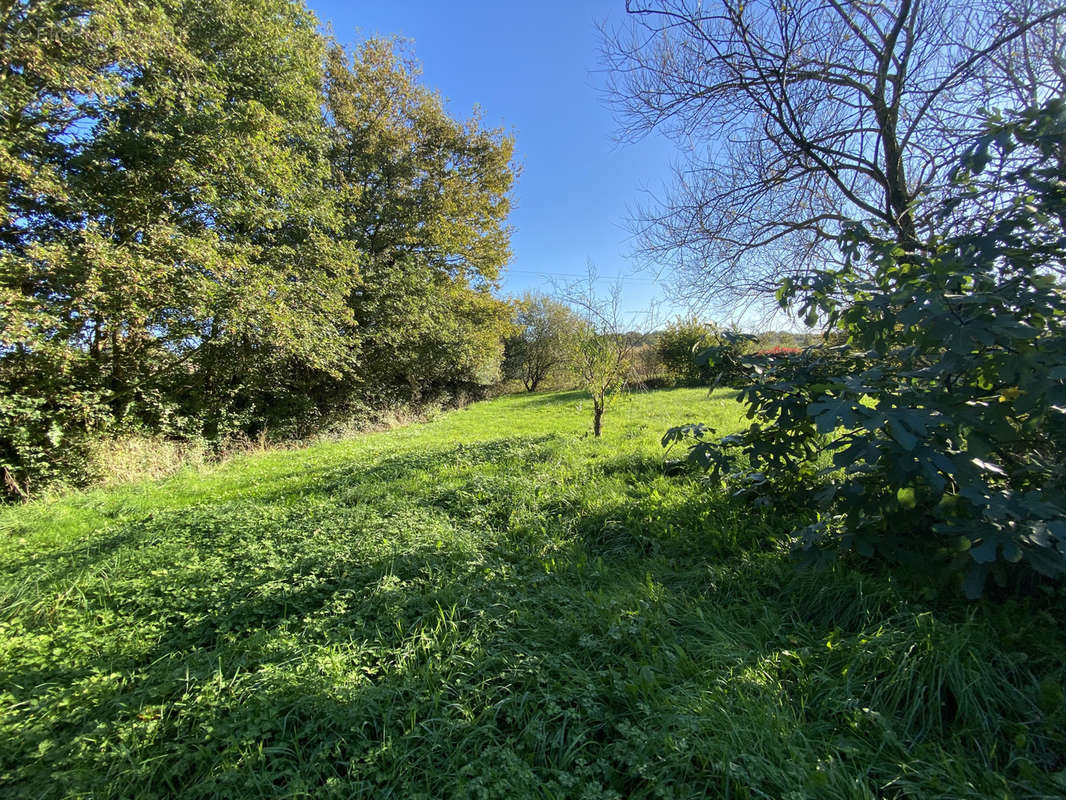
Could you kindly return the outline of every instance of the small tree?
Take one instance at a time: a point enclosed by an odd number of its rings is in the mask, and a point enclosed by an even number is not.
[[[602,417],[610,401],[624,388],[626,377],[630,368],[628,357],[632,348],[618,333],[600,332],[594,325],[586,325],[576,337],[573,351],[574,369],[592,400],[593,406],[593,433],[598,438],[602,433]]]
[[[620,312],[620,285],[615,284],[606,298],[598,296],[594,289],[596,274],[590,267],[587,281],[567,290],[565,300],[576,312],[582,323],[570,342],[571,366],[593,403],[593,431],[596,438],[601,435],[602,417],[611,401],[624,387],[631,368],[630,359],[637,340],[626,335]]]
[[[567,306],[544,295],[527,293],[516,304],[514,322],[517,332],[505,341],[504,376],[521,380],[527,392],[534,392],[553,371],[565,366],[568,358],[571,341],[581,324],[580,318]]]

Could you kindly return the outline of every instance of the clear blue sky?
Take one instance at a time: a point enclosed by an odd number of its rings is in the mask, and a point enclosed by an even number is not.
[[[632,247],[625,225],[628,209],[641,201],[643,189],[658,190],[668,175],[674,149],[658,137],[629,146],[614,142],[615,122],[601,92],[605,77],[598,71],[600,38],[595,23],[624,19],[624,0],[547,0],[535,3],[476,0],[401,0],[352,3],[335,0],[309,0],[308,4],[323,24],[330,24],[338,41],[350,44],[374,35],[396,35],[413,40],[413,53],[423,66],[422,83],[442,94],[453,117],[465,118],[479,104],[487,125],[502,127],[515,135],[517,159],[523,169],[515,190],[511,218],[513,259],[502,280],[503,292],[514,296],[528,290],[552,291],[551,276],[564,283],[584,274],[587,260],[593,262],[602,278],[603,289],[613,276],[623,276],[623,305],[628,312],[640,311],[661,291],[649,273],[634,274],[638,265],[628,257]]]

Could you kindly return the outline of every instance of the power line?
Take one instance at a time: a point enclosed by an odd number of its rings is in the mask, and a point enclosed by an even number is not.
[[[540,271],[513,269],[505,268],[502,272],[503,277],[509,274],[517,274],[534,275],[540,277],[562,277],[580,279],[588,279],[589,275],[577,273],[566,273],[546,271]],[[663,279],[647,278],[632,276],[619,276],[597,275],[593,280],[610,280],[635,281],[647,282],[656,284],[665,283]]]

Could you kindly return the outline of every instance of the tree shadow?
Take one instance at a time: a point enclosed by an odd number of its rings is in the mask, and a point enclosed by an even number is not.
[[[412,451],[377,459],[371,464],[350,463],[307,472],[306,479],[299,488],[286,488],[275,493],[260,493],[256,498],[268,503],[285,501],[294,497],[335,499],[340,504],[363,500],[359,490],[368,488],[385,491],[392,483],[426,479],[426,490],[419,494],[432,494],[439,485],[435,482],[444,472],[466,473],[474,478],[484,466],[531,465],[544,460],[551,445],[560,440],[555,434],[504,437],[486,441]]]
[[[55,575],[58,580],[70,577],[70,572],[81,569],[88,565],[97,563],[117,551],[137,541],[143,530],[140,523],[125,523],[117,530],[108,529],[107,535],[94,537],[74,547],[43,552],[34,552],[23,558],[11,559],[0,564],[0,577],[11,577],[19,575],[31,571],[43,577]],[[144,521],[148,522],[154,517],[150,514],[146,516]]]
[[[521,394],[524,405],[537,408],[542,407],[557,407],[568,406],[583,401],[589,401],[589,395],[583,390],[571,390],[562,392]]]
[[[641,649],[626,639],[631,609],[655,606],[646,556],[667,549],[654,543],[663,531],[641,529],[640,510],[623,505],[569,519],[574,535],[558,544],[549,531],[540,546],[514,551],[505,530],[473,547],[462,537],[443,541],[413,537],[401,549],[363,546],[377,530],[353,528],[320,545],[290,531],[323,529],[337,512],[337,506],[282,505],[283,494],[157,514],[124,524],[101,540],[55,554],[56,563],[105,574],[108,580],[82,586],[77,608],[62,609],[49,636],[69,654],[54,660],[11,660],[0,674],[15,703],[39,707],[39,722],[1,761],[18,786],[50,786],[42,795],[122,794],[121,789],[206,796],[243,786],[328,793],[338,780],[349,790],[363,781],[379,790],[395,779],[415,791],[421,774],[430,795],[458,791],[490,773],[457,774],[451,752],[468,748],[471,764],[486,747],[501,747],[495,780],[546,781],[555,769],[575,769],[577,754],[606,746],[614,724],[642,716],[624,685],[629,672],[640,670]],[[368,482],[433,475],[440,465],[463,460],[471,466],[533,458],[552,436],[490,442],[390,458],[353,474],[314,476],[314,491],[325,496]],[[93,619],[151,632],[151,647],[132,647],[123,636],[79,641],[75,624],[93,633]],[[93,769],[68,769],[83,755],[83,741],[104,731],[108,742],[92,760]],[[456,527],[469,520],[465,509],[436,503],[428,513]],[[686,546],[694,564],[706,562],[709,552],[694,535]],[[667,513],[668,524],[684,525],[692,509],[680,505]],[[330,653],[346,662],[340,674],[329,671]],[[580,722],[572,741],[554,728]],[[522,773],[506,754],[517,754],[534,772]],[[43,741],[53,742],[47,760],[33,757]],[[390,742],[411,745],[406,758],[389,749]],[[660,584],[668,567],[655,563],[650,569]],[[427,751],[416,745],[432,735],[438,743]]]
[[[535,502],[543,530],[515,529],[494,514],[513,499],[464,489],[487,463],[503,467],[503,479],[549,453],[555,436],[523,437],[395,455],[370,465],[320,469],[301,488],[161,514],[122,525],[96,544],[67,549],[63,556],[102,577],[54,619],[39,652],[29,637],[0,668],[6,704],[28,721],[0,759],[0,773],[14,792],[42,796],[492,796],[652,796],[665,784],[678,796],[723,795],[746,787],[776,797],[807,780],[806,736],[845,737],[840,753],[878,731],[860,715],[875,689],[853,677],[847,706],[812,734],[805,715],[820,689],[785,651],[838,666],[826,638],[877,624],[877,618],[839,618],[795,608],[823,597],[794,581],[781,542],[788,520],[719,494],[697,493],[665,504],[645,495],[590,509],[551,495]],[[363,490],[394,481],[422,482],[408,507],[376,508]],[[637,483],[660,472],[655,458],[621,454],[599,465],[606,475],[633,474]],[[777,779],[733,768],[747,756],[776,770]],[[873,616],[894,614],[891,592]],[[136,643],[114,631],[142,632]]]

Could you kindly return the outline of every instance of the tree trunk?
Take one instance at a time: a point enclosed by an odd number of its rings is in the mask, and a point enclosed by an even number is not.
[[[111,396],[109,402],[114,420],[121,422],[124,416],[127,400],[125,396],[125,373],[122,358],[122,340],[117,322],[112,325],[110,333],[110,343],[111,373],[109,377],[109,385]]]
[[[601,422],[603,411],[603,407],[602,403],[594,402],[594,419],[593,421],[594,437],[601,437]]]

